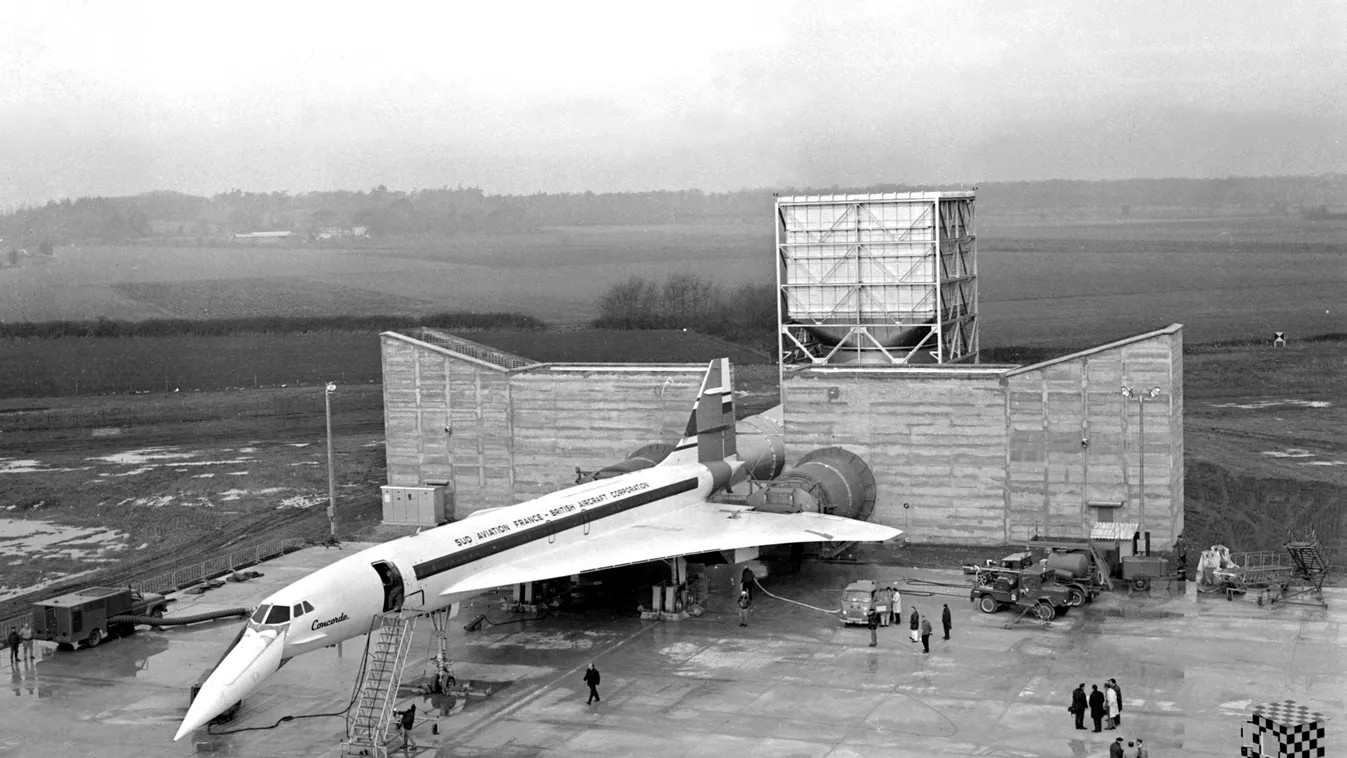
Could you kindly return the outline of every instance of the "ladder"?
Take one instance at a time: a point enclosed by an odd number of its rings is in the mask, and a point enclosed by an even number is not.
[[[1319,548],[1317,541],[1288,541],[1284,546],[1290,556],[1293,566],[1292,578],[1308,586],[1305,592],[1312,591],[1316,593],[1322,598],[1322,588],[1328,573],[1328,567]]]
[[[402,672],[408,652],[416,616],[390,612],[376,617],[378,626],[369,636],[362,676],[356,684],[355,707],[347,714],[346,735],[341,756],[346,757],[365,756],[369,758],[386,758],[388,754],[387,742]]]
[[[1112,569],[1094,541],[1090,541],[1088,544],[1096,569],[1098,575],[1096,579],[1110,591],[1114,590],[1112,579],[1110,575]]]

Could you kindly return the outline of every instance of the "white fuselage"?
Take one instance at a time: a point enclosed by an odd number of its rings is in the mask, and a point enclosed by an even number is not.
[[[402,610],[425,612],[440,610],[482,591],[455,592],[455,586],[469,576],[524,557],[534,551],[581,541],[593,534],[662,516],[677,509],[703,503],[714,487],[713,474],[704,466],[696,463],[653,468],[577,486],[520,504],[485,511],[460,521],[368,548],[301,579],[264,599],[249,627],[258,631],[288,623],[282,658],[288,658],[368,633],[375,616],[386,610],[386,588],[375,563],[391,566],[401,578]],[[287,621],[268,625],[265,610],[278,607],[289,611]]]

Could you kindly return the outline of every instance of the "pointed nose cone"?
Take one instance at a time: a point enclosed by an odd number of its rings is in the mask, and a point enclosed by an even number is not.
[[[258,688],[280,665],[285,639],[284,629],[269,628],[260,632],[249,628],[204,683],[190,706],[187,714],[175,736],[174,741],[201,727]]]

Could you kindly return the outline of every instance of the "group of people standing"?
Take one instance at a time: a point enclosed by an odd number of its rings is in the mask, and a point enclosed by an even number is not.
[[[910,617],[910,638],[912,642],[921,642],[923,646],[923,652],[929,654],[929,640],[933,630],[929,618],[923,618],[916,607],[913,607]],[[879,624],[879,614],[875,609],[871,608],[867,615],[867,624],[871,636],[870,647],[877,647],[877,628]],[[949,640],[952,623],[951,613],[946,603],[943,608],[941,617],[944,635],[943,640]]]
[[[1121,690],[1115,679],[1111,678],[1105,682],[1101,691],[1099,685],[1091,685],[1092,690],[1087,698],[1085,691],[1085,684],[1081,683],[1072,693],[1072,702],[1069,710],[1074,716],[1076,729],[1081,730],[1085,729],[1084,718],[1087,711],[1093,722],[1093,732],[1116,729],[1121,721],[1122,703]],[[1117,738],[1110,748],[1110,758],[1120,756],[1145,758],[1149,753],[1140,738],[1123,745],[1123,738]],[[1124,751],[1129,749],[1136,749],[1130,755]],[[1114,752],[1115,745],[1117,750],[1122,752]]]

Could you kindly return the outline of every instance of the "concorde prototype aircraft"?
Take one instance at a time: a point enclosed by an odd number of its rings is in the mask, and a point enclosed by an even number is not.
[[[690,415],[686,436],[656,466],[578,485],[521,504],[478,511],[462,520],[372,547],[319,570],[267,597],[252,615],[243,632],[201,688],[175,736],[175,741],[206,723],[257,688],[289,658],[369,633],[377,615],[393,611],[431,613],[493,588],[674,557],[776,544],[819,542],[884,541],[900,535],[898,529],[816,512],[778,512],[709,501],[708,497],[741,481],[745,464],[736,450],[735,423],[728,359],[712,360]]]

